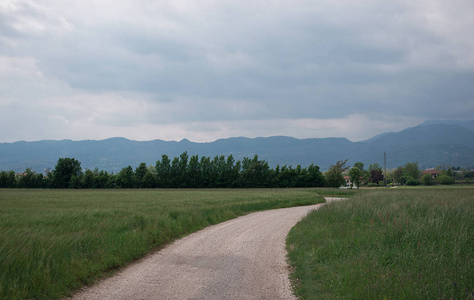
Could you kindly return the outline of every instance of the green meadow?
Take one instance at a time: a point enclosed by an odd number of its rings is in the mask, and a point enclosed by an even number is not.
[[[271,189],[143,190],[19,190],[1,189],[0,194],[0,299],[54,299],[69,295],[83,285],[89,285],[98,279],[110,275],[119,268],[183,236],[208,226],[252,212],[262,210],[312,204],[324,202],[314,189]]]
[[[309,215],[292,229],[287,240],[289,260],[293,270],[291,278],[295,293],[301,299],[474,299],[474,186],[454,187],[440,187],[430,188],[365,189],[355,193],[348,199],[330,203]]]

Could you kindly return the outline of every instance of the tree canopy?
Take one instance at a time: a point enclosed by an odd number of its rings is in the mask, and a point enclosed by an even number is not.
[[[336,188],[341,186],[345,184],[345,180],[343,174],[343,172],[347,170],[349,168],[346,164],[348,160],[346,159],[347,160],[343,160],[337,161],[335,165],[331,165],[328,171],[325,173],[327,184],[330,187],[334,187]]]
[[[408,163],[393,170],[384,175],[378,164],[369,165],[370,172],[365,169],[363,162],[356,162],[352,168],[346,165],[348,160],[339,160],[323,174],[320,170],[319,166],[312,164],[307,167],[286,165],[278,165],[273,169],[269,167],[269,163],[255,155],[251,158],[245,157],[241,160],[235,160],[232,155],[227,156],[221,155],[213,158],[195,155],[190,156],[185,152],[171,160],[166,154],[152,166],[142,162],[134,170],[132,166],[125,167],[116,174],[101,170],[82,170],[80,162],[76,159],[67,157],[58,159],[57,165],[51,173],[44,176],[29,169],[22,173],[16,173],[12,171],[0,171],[0,188],[282,188],[305,187],[338,187],[345,185],[344,172],[350,170],[347,174],[357,188],[362,184],[376,185],[386,177],[398,183],[413,185],[422,184],[451,184],[458,180],[470,181],[474,176],[474,172],[466,169],[456,170],[450,167],[442,172],[442,176],[432,181],[426,176],[420,181],[421,173],[416,162]]]
[[[363,175],[363,171],[357,167],[354,166],[354,167],[349,170],[349,175],[350,179],[357,188],[359,188],[362,178]]]
[[[54,187],[59,188],[68,188],[72,178],[75,177],[77,178],[81,176],[82,172],[81,163],[77,160],[73,158],[69,158],[59,158],[54,171],[53,172],[53,183]]]

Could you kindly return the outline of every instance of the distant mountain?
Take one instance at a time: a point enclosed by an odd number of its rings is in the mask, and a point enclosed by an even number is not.
[[[386,132],[379,134],[369,139],[361,141],[361,142],[366,143],[371,143],[386,135],[393,133],[394,132]]]
[[[368,143],[365,142],[369,150],[365,153],[359,153],[358,156],[362,162],[374,159],[372,153],[387,152],[387,163],[390,168],[402,165],[408,162],[412,162],[417,161],[422,168],[433,167],[440,165],[445,165],[469,167],[474,166],[474,132],[458,125],[436,124],[434,125],[424,125],[406,129],[396,133],[389,133],[382,135]]]
[[[180,142],[159,140],[147,141],[134,141],[123,138],[112,138],[98,141],[94,140],[73,141],[69,140],[54,141],[48,140],[29,142],[0,143],[0,170],[13,170],[19,173],[28,168],[41,173],[44,168],[54,168],[59,157],[74,157],[81,162],[83,168],[106,170],[116,172],[129,165],[135,168],[142,162],[153,165],[166,153],[171,159],[187,150],[189,156],[196,154],[200,156],[233,155],[236,160],[240,160],[244,157],[252,157],[256,154],[262,159],[268,161],[271,167],[278,165],[307,166],[313,162],[323,170],[327,169],[338,160],[349,159],[349,164],[360,161],[367,165],[373,163],[383,164],[383,153],[387,152],[387,168],[393,168],[416,160],[421,168],[425,168],[448,164],[453,166],[474,167],[474,132],[468,128],[474,121],[467,121],[462,124],[426,123],[394,133],[384,133],[366,141],[352,142],[345,138],[321,138],[299,139],[281,136],[262,138],[248,138],[242,137],[222,139],[207,143],[197,143],[184,139]]]
[[[424,126],[441,124],[450,125],[458,125],[464,128],[469,130],[474,131],[474,120],[454,121],[456,120],[429,120],[420,124],[419,126]]]

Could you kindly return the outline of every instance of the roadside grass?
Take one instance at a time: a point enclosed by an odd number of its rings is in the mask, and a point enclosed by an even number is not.
[[[98,279],[110,275],[119,268],[143,256],[151,251],[158,249],[178,238],[208,226],[255,211],[325,202],[313,189],[246,189],[186,190],[17,190],[2,189],[0,193],[0,299],[53,299],[67,296],[84,285],[89,285]]]
[[[293,270],[291,278],[295,294],[301,299],[474,299],[474,189],[449,187],[430,189],[380,189],[358,193],[349,199],[330,203],[318,210],[313,212],[292,229],[287,240],[290,264]]]
[[[353,196],[362,191],[364,191],[363,189],[359,189],[353,188],[355,189],[337,188],[316,188],[315,191],[320,195],[326,197],[343,197],[345,198]]]
[[[474,184],[462,184],[442,185],[438,184],[438,185],[427,186],[423,185],[411,186],[404,185],[400,186],[397,186],[397,188],[402,189],[413,189],[430,190],[434,190],[438,189],[445,190],[454,190],[452,189],[459,190],[467,189],[470,190],[474,190]]]

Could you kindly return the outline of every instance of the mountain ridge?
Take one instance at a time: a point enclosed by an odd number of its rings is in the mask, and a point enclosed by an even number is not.
[[[97,169],[116,172],[129,165],[136,168],[142,161],[154,166],[164,153],[172,159],[187,150],[189,156],[194,155],[214,157],[218,155],[232,156],[237,160],[258,155],[260,159],[266,160],[271,167],[286,165],[291,165],[295,167],[299,164],[305,167],[312,163],[325,170],[337,161],[347,159],[349,164],[360,161],[367,165],[373,163],[383,164],[383,153],[387,152],[387,168],[394,168],[409,162],[418,161],[421,168],[425,168],[448,164],[453,166],[474,167],[474,131],[461,125],[469,127],[474,121],[466,121],[460,124],[425,123],[396,132],[383,133],[365,141],[353,142],[343,137],[298,139],[293,137],[281,136],[248,138],[244,137],[234,137],[208,142],[198,143],[183,139],[179,141],[166,141],[157,139],[148,141],[134,141],[119,136],[102,140],[87,140],[75,141],[68,139],[63,140],[21,141],[10,143],[0,143],[0,170],[21,172],[28,168],[40,173],[45,168],[54,168],[59,157],[74,157],[82,163],[83,169]]]

